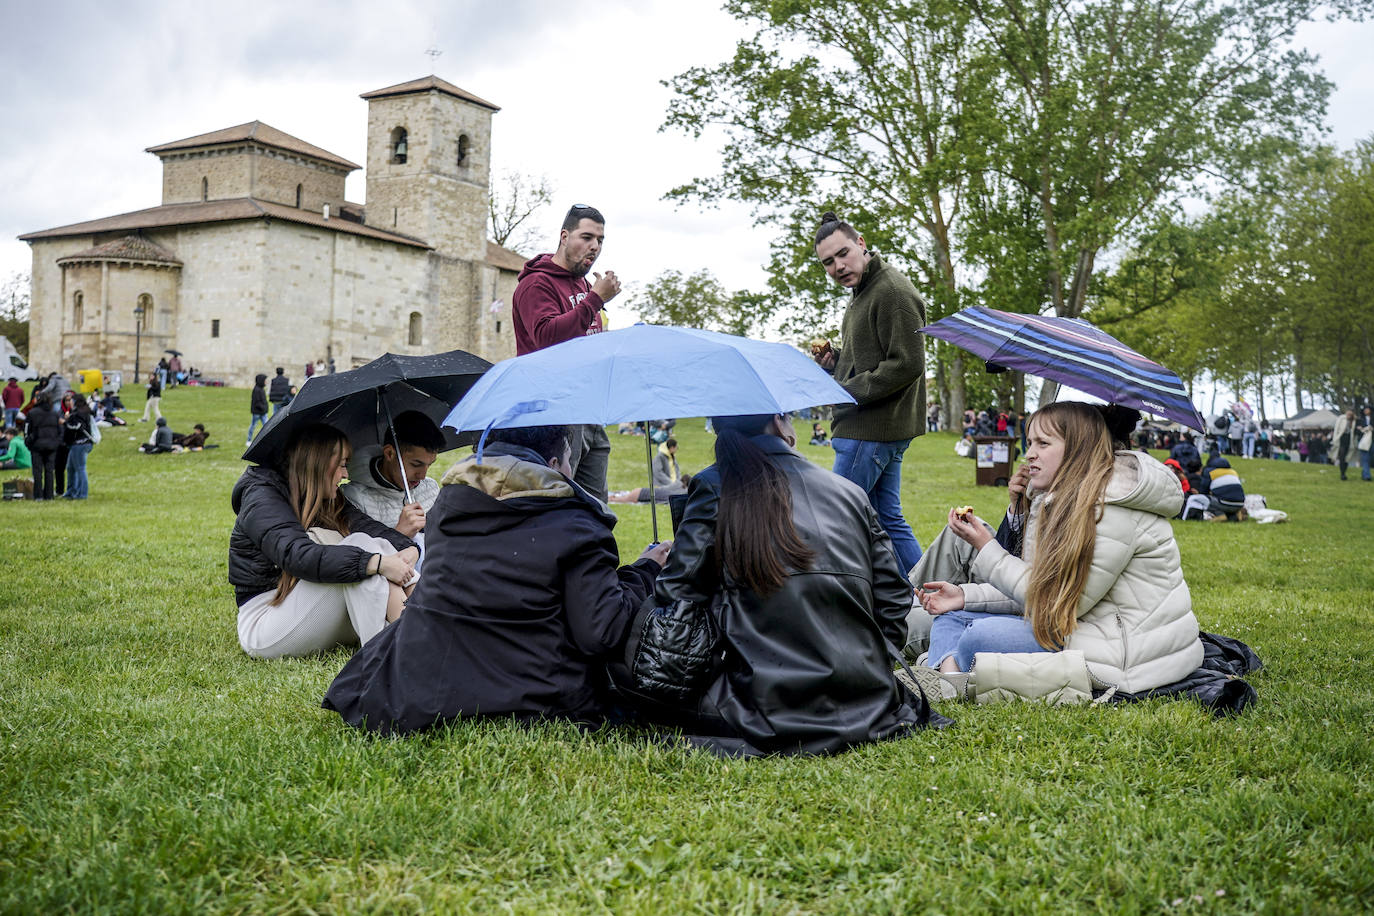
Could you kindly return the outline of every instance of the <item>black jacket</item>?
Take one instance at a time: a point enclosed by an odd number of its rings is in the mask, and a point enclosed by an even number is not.
[[[262,415],[268,413],[269,403],[265,385],[255,385],[251,392],[250,403],[250,414]]]
[[[74,410],[66,418],[63,425],[63,443],[69,447],[74,445],[92,442],[91,427],[93,420],[91,413]]]
[[[270,383],[269,396],[269,400],[273,402],[282,402],[288,400],[290,396],[290,383],[289,378],[284,375],[278,375],[273,377]]]
[[[696,714],[704,721],[723,720],[726,736],[694,738],[695,743],[724,754],[830,753],[875,740],[897,737],[916,727],[945,720],[908,705],[894,677],[889,645],[901,645],[913,595],[865,493],[852,483],[808,461],[774,436],[753,438],[783,468],[790,486],[795,526],[816,557],[811,570],[791,573],[781,590],[765,599],[743,588],[721,607],[719,623],[726,651],[724,671],[708,689]],[[655,602],[666,607],[676,600],[709,601],[719,585],[714,533],[721,478],[713,465],[693,478],[671,555],[655,587]]]
[[[254,596],[276,588],[283,568],[304,581],[335,583],[356,582],[366,578],[371,553],[352,546],[315,544],[301,526],[290,504],[288,483],[277,471],[254,465],[246,470],[233,489],[231,503],[237,517],[230,539],[228,565],[228,582],[235,587],[237,605],[241,605]],[[386,539],[399,549],[415,546],[412,540],[372,519],[345,501],[344,519],[351,530]]]
[[[483,466],[470,458],[452,468],[427,519],[424,573],[401,618],[372,639],[346,664],[329,689],[322,705],[339,712],[348,723],[383,733],[408,733],[460,716],[560,717],[591,723],[602,718],[602,701],[593,683],[604,662],[616,654],[636,610],[651,588],[659,564],[647,559],[619,569],[614,516],[581,489],[542,464],[533,451],[499,444],[486,447]]]
[[[54,451],[63,444],[63,424],[57,411],[52,407],[45,408],[36,405],[25,417],[25,443],[32,452],[37,451],[41,452]]]

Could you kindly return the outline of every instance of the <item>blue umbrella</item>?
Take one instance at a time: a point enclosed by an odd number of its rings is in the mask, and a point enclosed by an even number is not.
[[[1178,375],[1142,355],[1084,320],[1006,312],[984,307],[971,307],[925,327],[923,333],[955,344],[996,365],[1059,382],[1109,402],[1142,409],[1202,431],[1205,424]]]
[[[777,414],[825,404],[854,403],[854,399],[808,356],[793,347],[696,329],[641,324],[583,337],[497,363],[460,399],[443,423],[459,431],[530,426],[615,423],[678,417]]]

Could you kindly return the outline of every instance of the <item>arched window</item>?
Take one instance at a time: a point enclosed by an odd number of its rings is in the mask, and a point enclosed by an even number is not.
[[[457,155],[456,160],[459,167],[464,167],[469,154],[470,146],[470,141],[468,135],[464,134],[459,136],[457,143]]]
[[[422,316],[420,312],[411,312],[409,318],[409,325],[408,344],[412,346],[418,346],[422,344]]]
[[[140,311],[139,313],[144,331],[148,331],[152,329],[154,324],[154,304],[151,295],[144,293],[137,297],[137,306]]]
[[[203,177],[201,189],[202,193],[202,201],[208,201],[208,177]]]
[[[406,164],[408,155],[408,133],[404,127],[395,127],[391,133],[391,163],[396,164]]]
[[[301,208],[302,204],[302,196],[303,188],[301,184],[296,185],[295,198],[295,204],[296,208]]]
[[[78,329],[82,326],[84,317],[84,294],[80,291],[74,292],[73,303],[73,324],[74,328]]]

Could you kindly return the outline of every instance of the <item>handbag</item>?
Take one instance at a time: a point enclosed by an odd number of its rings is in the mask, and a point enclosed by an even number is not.
[[[969,674],[967,690],[968,698],[979,704],[989,704],[1013,700],[1036,701],[1051,705],[1069,705],[1086,702],[1103,703],[1111,699],[1117,689],[1092,675],[1081,650],[1066,649],[1058,652],[1004,653],[981,652],[976,654]],[[1094,700],[1094,690],[1105,691]]]
[[[680,599],[667,606],[659,606],[653,593],[647,597],[632,627],[630,638],[627,642],[625,662],[633,681],[634,690],[655,700],[677,705],[692,702],[715,679],[723,664],[722,642],[717,610],[726,599],[727,591],[723,590],[716,593],[709,603]]]

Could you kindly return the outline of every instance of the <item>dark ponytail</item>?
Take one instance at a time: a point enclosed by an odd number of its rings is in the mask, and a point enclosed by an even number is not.
[[[716,526],[717,554],[724,568],[737,583],[764,597],[781,589],[790,570],[809,570],[816,556],[800,537],[793,521],[791,491],[784,472],[748,437],[760,434],[774,417],[770,415],[712,418],[717,437],[715,448],[716,466],[722,479]]]

